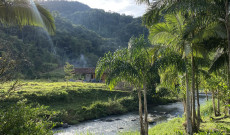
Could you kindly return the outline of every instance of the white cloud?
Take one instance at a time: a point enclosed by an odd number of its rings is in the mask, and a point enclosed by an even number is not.
[[[135,17],[142,16],[146,9],[146,6],[144,5],[137,5],[135,1],[136,0],[76,0],[82,3],[86,4],[92,8],[105,9],[103,10],[108,11],[117,12],[123,14],[123,13],[127,15],[131,15]]]

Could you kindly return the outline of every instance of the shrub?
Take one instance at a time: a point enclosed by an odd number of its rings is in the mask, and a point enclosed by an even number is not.
[[[82,107],[83,112],[86,118],[87,119],[98,118],[104,116],[106,116],[106,107],[107,109],[106,103],[105,103],[98,101],[92,104],[88,107]]]
[[[17,134],[22,135],[30,135],[34,134],[45,135],[53,134],[52,130],[50,129],[55,125],[53,124],[49,120],[52,114],[48,114],[46,110],[47,108],[43,106],[40,106],[32,107],[32,105],[26,105],[26,100],[24,100],[18,102],[14,105],[10,107],[5,110],[0,112],[0,134],[5,135],[13,135]],[[47,114],[45,117],[43,114]]]
[[[165,97],[171,94],[170,90],[168,88],[162,87],[158,89],[160,90],[157,91],[157,95],[160,97]]]
[[[126,112],[130,110],[132,110],[137,107],[138,104],[135,102],[133,97],[125,97],[118,100],[117,101],[115,97],[113,101],[110,97],[108,101],[109,102],[105,102],[99,101],[95,102],[89,106],[87,107],[83,106],[82,109],[82,111],[80,112],[85,119],[90,119],[97,118],[109,115],[120,114]]]
[[[204,105],[201,106],[201,115],[204,116],[208,116],[212,115],[213,111],[212,102],[210,101],[208,102]]]
[[[120,114],[126,111],[126,108],[123,107],[118,100],[117,101],[115,97],[114,100],[110,99],[109,100],[106,104],[107,108],[107,113],[108,115],[115,114]]]
[[[118,101],[123,107],[127,109],[127,111],[130,111],[135,109],[138,108],[138,104],[137,101],[139,100],[135,100],[134,97],[130,97],[132,96],[128,97],[125,97],[118,100]]]

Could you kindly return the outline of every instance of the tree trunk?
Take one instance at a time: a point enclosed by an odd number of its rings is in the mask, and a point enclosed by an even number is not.
[[[207,91],[205,91],[206,99],[207,102],[208,100],[208,96]]]
[[[192,103],[193,98],[191,97],[192,93],[190,91],[190,107],[191,119],[191,123],[192,121],[192,111],[193,109],[192,106],[193,108]],[[193,126],[193,125],[192,124],[192,126]]]
[[[145,135],[148,135],[148,116],[147,103],[147,90],[145,84],[144,86],[144,92],[143,90],[144,94],[144,123],[145,131]]]
[[[198,77],[197,75],[196,82],[196,87],[197,101],[197,130],[199,130],[200,126],[200,122],[202,121],[200,115],[201,117],[200,112],[200,108],[199,95],[199,86],[198,81]]]
[[[191,105],[190,100],[190,96],[189,83],[187,69],[186,70],[185,76],[186,78],[186,114],[187,128],[186,127],[187,131],[187,134],[192,135],[193,133],[192,129],[191,116],[190,103]]]
[[[213,108],[214,115],[216,116],[216,112],[215,101],[215,94],[214,96],[215,93],[213,89],[212,92],[212,96]]]
[[[228,49],[228,59],[229,57],[228,64],[228,74],[227,81],[228,89],[228,93],[230,90],[230,81],[229,83],[230,79],[230,33],[229,18],[229,0],[226,0],[225,3],[225,24],[227,35]],[[230,116],[230,107],[228,107],[228,113]],[[228,99],[228,104],[230,104],[230,99]],[[229,96],[228,94],[227,96]]]
[[[192,76],[191,80],[192,78],[191,82],[192,80],[192,85],[191,89],[192,93],[192,126],[194,131],[192,132],[196,132],[196,115],[195,100],[195,70],[194,61],[193,50],[192,48],[191,55],[191,64],[192,72]]]
[[[184,110],[184,114],[186,114],[186,98],[187,97],[183,98],[183,102]]]
[[[217,115],[220,116],[220,104],[219,93],[219,89],[217,89]]]
[[[24,44],[24,36],[23,29],[21,31],[22,37],[22,41]]]
[[[138,91],[139,107],[139,111],[140,123],[141,130],[140,131],[140,135],[144,135],[145,133],[143,125],[143,119],[142,106],[141,92],[141,90]]]

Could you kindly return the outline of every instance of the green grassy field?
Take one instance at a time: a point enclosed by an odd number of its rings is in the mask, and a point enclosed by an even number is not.
[[[110,90],[105,84],[99,83],[92,83],[72,82],[68,82],[68,88],[66,82],[55,82],[39,81],[41,82],[35,81],[22,81],[18,86],[16,92],[12,93],[12,95],[7,98],[1,98],[0,102],[0,106],[6,108],[12,104],[16,103],[18,101],[26,98],[29,103],[38,103],[47,106],[50,111],[54,111],[56,114],[53,120],[60,122],[66,122],[70,124],[75,124],[81,121],[96,118],[113,114],[118,114],[126,112],[135,109],[137,106],[137,104],[133,97],[131,92],[127,92],[118,90]],[[1,86],[2,93],[8,89],[13,83],[8,83]]]

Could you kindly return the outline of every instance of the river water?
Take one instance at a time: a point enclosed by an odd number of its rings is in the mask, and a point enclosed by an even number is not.
[[[98,119],[82,122],[79,124],[71,126],[68,128],[59,128],[54,131],[58,131],[59,132],[54,134],[56,135],[84,135],[88,133],[91,133],[95,135],[117,135],[121,132],[133,131],[137,131],[140,129],[139,122],[139,117],[138,112],[130,112],[130,113],[119,115],[110,116]],[[150,118],[153,122],[149,124],[149,127],[152,127],[157,124],[162,122],[167,121],[175,117],[182,117],[184,110],[182,102],[174,102],[176,103],[172,103],[165,105],[150,106],[148,107],[149,115],[149,120]],[[206,101],[205,96],[204,94],[200,94],[200,101],[201,105],[205,103]]]

